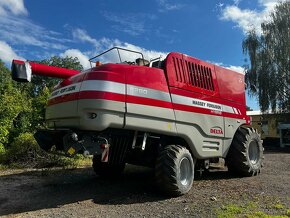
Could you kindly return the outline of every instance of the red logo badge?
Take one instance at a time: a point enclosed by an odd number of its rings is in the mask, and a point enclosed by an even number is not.
[[[210,133],[212,134],[216,134],[221,135],[223,134],[223,130],[219,127],[213,127],[210,129]]]

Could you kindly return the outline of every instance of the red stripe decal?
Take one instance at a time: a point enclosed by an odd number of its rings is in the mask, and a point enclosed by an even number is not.
[[[116,101],[125,102],[125,95],[121,94],[107,92],[95,91],[84,91],[80,92],[64,95],[54,98],[48,101],[48,106],[52,105],[65,102],[72,101],[80,99],[100,99],[111,100]]]
[[[116,101],[125,102],[125,95],[121,94],[113,93],[109,92],[95,91],[81,91],[79,97],[79,99],[100,99],[111,100]]]
[[[48,105],[51,105],[79,99],[101,99],[125,102],[125,95],[121,94],[113,93],[109,92],[93,91],[81,91],[83,92],[69,94],[57,97],[48,101]],[[160,107],[172,109],[172,105],[171,102],[166,102],[158,100],[153,99],[134,96],[127,96],[127,102],[129,103],[140,104],[144,105]]]

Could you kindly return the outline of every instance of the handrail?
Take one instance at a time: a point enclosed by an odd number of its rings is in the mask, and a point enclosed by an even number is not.
[[[134,51],[132,50],[119,47],[114,47],[112,48],[107,50],[89,59],[90,65],[91,63],[91,68],[92,66],[92,62],[93,62],[92,60],[97,58],[115,49],[117,49],[118,54],[120,62],[121,64],[122,62],[121,56],[119,50],[123,50],[129,52],[140,54],[142,57],[143,60],[144,58],[144,57],[143,53],[136,51]]]

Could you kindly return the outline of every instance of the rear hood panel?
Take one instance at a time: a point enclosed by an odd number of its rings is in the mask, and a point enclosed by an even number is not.
[[[80,74],[65,80],[53,91],[49,99],[46,114],[46,119],[50,128],[73,128],[87,130],[103,130],[109,127],[115,127],[122,128],[124,124],[124,118],[126,110],[125,103],[125,96],[126,92],[125,77],[126,71],[114,72],[114,66],[109,65],[108,66],[104,66],[86,71]]]

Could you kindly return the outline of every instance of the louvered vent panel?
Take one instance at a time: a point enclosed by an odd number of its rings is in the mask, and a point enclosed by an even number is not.
[[[173,57],[172,56],[173,59],[176,81],[187,84],[191,86],[200,88],[211,91],[214,91],[214,87],[211,68],[185,60],[184,62],[181,58]]]

